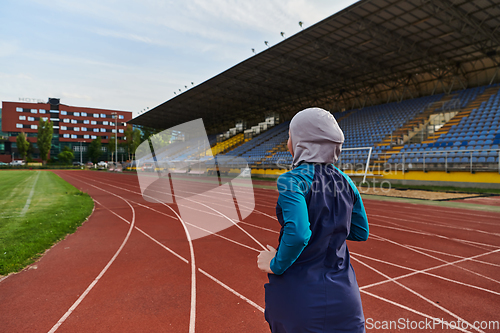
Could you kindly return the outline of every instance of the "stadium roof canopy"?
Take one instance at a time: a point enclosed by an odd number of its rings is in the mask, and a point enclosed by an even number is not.
[[[500,0],[362,0],[343,10],[263,51],[133,119],[130,123],[164,129],[201,117],[210,133],[220,132],[234,126],[236,120],[246,120],[250,126],[262,121],[267,113],[278,112],[282,118],[288,119],[301,109],[312,106],[322,107],[332,112],[412,98],[487,84],[500,80]]]

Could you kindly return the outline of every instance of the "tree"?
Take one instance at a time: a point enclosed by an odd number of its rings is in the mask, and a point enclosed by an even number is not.
[[[97,139],[92,140],[92,141],[89,146],[89,153],[88,153],[91,160],[94,164],[97,163],[102,153],[101,146],[102,146],[101,141],[101,137],[99,136],[98,135]]]
[[[129,123],[126,128],[124,133],[125,139],[125,144],[127,148],[128,154],[129,155],[128,158],[130,161],[132,152],[133,144],[133,128]]]
[[[131,153],[135,160],[135,153],[137,148],[140,144],[142,142],[141,139],[141,131],[137,128],[133,130],[133,140]]]
[[[23,132],[22,132],[17,136],[16,140],[18,151],[25,161],[28,153],[29,145],[26,134]]]
[[[68,146],[64,146],[62,151],[58,154],[58,159],[64,164],[69,164],[74,158],[74,153]]]
[[[40,118],[38,128],[37,144],[40,152],[40,156],[44,165],[45,165],[48,158],[48,155],[50,151],[53,132],[53,126],[50,120],[45,121]]]
[[[34,152],[34,144],[31,142],[29,142],[27,153],[27,157],[26,161],[28,162],[32,162],[33,161],[32,157]]]

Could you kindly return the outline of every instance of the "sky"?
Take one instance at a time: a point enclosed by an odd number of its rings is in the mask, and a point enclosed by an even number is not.
[[[350,0],[181,0],[0,0],[0,100],[17,102],[20,98],[47,101],[49,97],[60,98],[62,104],[77,106],[132,111],[134,116],[175,97],[174,92],[195,86],[254,55],[252,48],[258,53],[266,49],[265,40],[272,46],[283,40],[282,33],[289,37],[301,31],[299,20],[305,29],[357,1]]]

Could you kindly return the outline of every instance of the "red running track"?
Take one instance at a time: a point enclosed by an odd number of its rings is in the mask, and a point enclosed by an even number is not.
[[[274,216],[277,191],[255,188],[255,211],[236,227],[231,227],[213,235],[193,240],[191,250],[175,204],[170,206],[145,201],[140,194],[137,177],[133,175],[86,171],[56,171],[58,175],[76,187],[90,194],[95,201],[95,211],[84,225],[50,250],[31,268],[0,281],[0,332],[220,332],[269,332],[263,315],[265,274],[256,268],[256,257],[260,248],[258,243],[276,246],[279,226]],[[368,331],[389,332],[397,329],[381,329],[383,324],[398,324],[401,331],[430,332],[429,326],[416,330],[400,326],[436,323],[432,332],[493,332],[498,330],[479,327],[490,321],[500,321],[500,214],[496,213],[383,201],[365,200],[370,223],[370,240],[362,243],[348,242],[361,293]],[[233,201],[221,195],[220,209]],[[447,323],[461,323],[461,330],[451,330]],[[211,215],[215,213],[200,206],[200,212]],[[238,202],[242,207],[249,203]]]
[[[484,205],[496,206],[500,206],[500,196],[490,196],[486,197],[481,197],[469,198],[458,200],[453,200],[453,202],[460,202],[477,204]]]

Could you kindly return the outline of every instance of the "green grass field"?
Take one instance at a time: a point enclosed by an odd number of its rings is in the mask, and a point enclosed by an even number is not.
[[[70,233],[74,232],[90,214],[93,208],[93,201],[88,195],[80,191],[50,171],[0,171],[0,275],[5,275],[9,273],[18,271],[36,260],[47,249]]]

